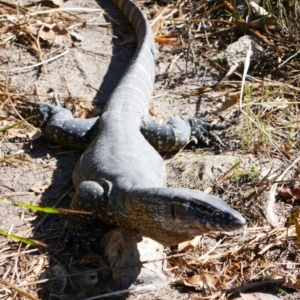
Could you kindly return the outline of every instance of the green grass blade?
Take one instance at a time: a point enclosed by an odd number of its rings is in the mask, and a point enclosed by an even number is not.
[[[25,120],[27,121],[33,118],[33,116],[31,116],[27,118],[23,120],[20,120],[11,124],[5,125],[7,126],[0,127],[0,133],[4,132],[9,129],[19,125],[23,123],[24,121]]]
[[[31,210],[36,212],[40,212],[48,214],[79,214],[92,215],[92,212],[80,211],[78,211],[70,209],[59,208],[49,207],[44,207],[32,205],[25,203],[12,201],[4,198],[0,198],[0,204],[7,204],[12,205],[23,208]]]
[[[12,234],[9,233],[1,229],[0,230],[0,234],[17,242],[20,242],[28,245],[40,247],[45,247],[48,245],[40,241],[32,239],[22,237]]]

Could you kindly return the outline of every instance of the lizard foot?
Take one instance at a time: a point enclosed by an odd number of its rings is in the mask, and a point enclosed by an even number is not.
[[[232,125],[236,123],[240,120],[240,116],[236,118],[231,121],[224,124],[212,124],[208,122],[206,122],[198,118],[189,118],[188,121],[190,125],[191,129],[191,140],[195,142],[197,145],[198,141],[202,142],[207,145],[211,144],[210,143],[210,140],[214,141],[218,144],[223,147],[225,147],[224,143],[222,141],[218,135],[212,132],[214,130],[223,130],[228,128]]]
[[[43,132],[47,126],[48,123],[52,117],[60,112],[64,112],[68,114],[72,114],[67,110],[65,109],[60,106],[56,106],[46,103],[39,103],[31,101],[27,101],[26,104],[28,105],[22,105],[24,104],[17,105],[17,108],[20,113],[22,117],[26,118],[31,117],[29,121],[31,124],[42,129]]]

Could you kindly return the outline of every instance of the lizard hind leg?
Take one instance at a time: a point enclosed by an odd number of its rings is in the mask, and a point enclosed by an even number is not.
[[[28,121],[35,126],[40,128],[44,135],[51,140],[63,146],[79,149],[84,149],[90,144],[97,134],[99,130],[99,117],[88,119],[75,119],[70,111],[62,107],[56,95],[54,95],[55,105],[53,105],[46,103],[38,103],[31,101],[27,101],[28,105],[19,105],[18,108],[23,117],[33,117]]]
[[[84,252],[90,252],[93,250],[99,251],[100,247],[97,241],[100,238],[107,232],[114,227],[103,222],[98,218],[98,213],[105,208],[107,200],[107,194],[101,185],[93,181],[82,181],[79,185],[73,198],[70,208],[71,210],[84,212],[82,214],[78,213],[79,214],[74,213],[69,216],[68,231],[65,241],[66,245],[72,244],[77,256]]]
[[[174,117],[165,124],[158,124],[154,122],[149,122],[142,120],[141,125],[141,131],[147,141],[160,153],[176,151],[180,149],[189,143],[191,134],[191,129],[190,125],[187,120],[179,116]]]
[[[222,124],[213,124],[204,121],[200,118],[196,117],[188,118],[177,116],[171,119],[165,124],[159,124],[142,120],[141,125],[141,131],[146,139],[158,152],[163,153],[167,152],[178,151],[193,140],[196,144],[200,141],[208,145],[209,145],[212,140],[224,148],[225,146],[217,134],[211,132],[214,130],[222,130],[226,129],[237,122],[241,118],[236,118],[228,123]],[[205,111],[203,115],[208,114]]]

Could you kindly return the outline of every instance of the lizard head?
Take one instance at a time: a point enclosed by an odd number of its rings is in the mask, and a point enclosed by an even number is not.
[[[239,229],[245,225],[246,221],[241,214],[227,205],[224,201],[217,197],[194,189],[170,188],[148,188],[135,191],[131,193],[130,213],[126,219],[126,222],[122,225],[126,227],[129,223],[132,228],[138,229],[142,234],[151,238],[166,246],[175,245],[188,240],[205,233],[215,231],[233,231]],[[122,217],[125,217],[123,212]]]
[[[182,230],[188,230],[198,232],[196,235],[202,234],[211,231],[231,231],[239,229],[246,224],[246,221],[241,214],[227,205],[224,201],[217,197],[197,190],[185,189],[171,189],[173,193],[173,197],[171,199],[171,214],[174,222],[181,226]]]

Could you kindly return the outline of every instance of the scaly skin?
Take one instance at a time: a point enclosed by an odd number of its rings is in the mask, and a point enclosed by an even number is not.
[[[154,55],[155,50],[153,37],[148,23],[138,8],[130,0],[113,0],[131,23],[136,32],[138,44],[136,52],[127,70],[107,102],[105,109],[99,120],[99,127],[95,130],[97,119],[90,123],[90,129],[86,131],[78,127],[84,123],[78,123],[64,108],[41,104],[33,104],[36,117],[35,123],[42,127],[43,132],[51,138],[59,135],[60,141],[66,138],[61,135],[72,136],[71,140],[67,138],[69,146],[73,136],[71,131],[77,131],[76,144],[81,140],[81,135],[94,130],[97,135],[82,155],[75,168],[73,175],[73,182],[76,192],[71,205],[71,209],[90,211],[94,211],[93,218],[89,219],[83,216],[71,217],[69,229],[69,235],[77,246],[83,246],[88,244],[90,235],[99,228],[96,222],[100,220],[105,223],[139,230],[142,235],[147,236],[165,245],[174,245],[209,231],[229,231],[241,228],[245,223],[245,219],[236,211],[232,209],[219,198],[196,190],[165,188],[165,172],[162,159],[155,149],[147,142],[140,130],[141,124],[145,123],[143,128],[152,126],[152,133],[145,128],[144,135],[151,135],[156,132],[154,126],[150,125],[143,121],[148,111],[153,88],[155,64]],[[188,132],[189,139],[193,130],[188,121],[181,118],[177,121],[186,125],[182,126],[170,126],[175,143],[184,131]],[[160,144],[162,140],[158,138],[153,144]],[[29,113],[24,109],[23,114]],[[93,139],[92,133],[88,138]]]

